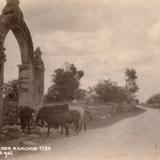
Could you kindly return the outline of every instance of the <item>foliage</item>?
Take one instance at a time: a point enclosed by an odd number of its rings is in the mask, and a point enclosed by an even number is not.
[[[127,90],[123,87],[119,87],[116,82],[112,82],[109,78],[108,80],[103,80],[103,81],[101,80],[94,88],[96,94],[99,101],[101,102],[110,103],[108,102],[124,103],[122,102],[127,101],[128,96],[126,95],[128,95]]]
[[[58,97],[55,89],[55,85],[53,85],[49,87],[47,93],[44,97],[45,104],[46,103],[50,103],[56,101],[61,101],[60,97]]]
[[[131,68],[132,69],[127,68],[125,71],[126,85],[126,87],[130,94],[131,93],[133,96],[139,89],[137,85],[136,81],[138,77],[137,78],[136,70]]]
[[[90,105],[97,104],[98,100],[98,98],[96,94],[95,89],[91,87],[90,87],[86,90],[85,103]]]
[[[52,85],[48,90],[48,92],[46,96],[46,99],[48,99],[48,101],[57,100],[55,101],[66,100],[73,100],[75,98],[76,94],[78,91],[80,85],[80,81],[83,76],[84,76],[84,72],[81,70],[77,70],[77,69],[74,64],[71,64],[67,62],[63,65],[63,67],[56,69],[52,75]]]
[[[160,104],[160,93],[156,94],[152,96],[146,101],[148,105],[149,104]]]
[[[86,96],[86,90],[82,89],[77,89],[75,92],[74,98],[80,101],[84,101],[84,100]]]
[[[3,90],[3,98],[8,101],[18,101],[18,83],[19,85],[18,80],[13,80],[11,81],[7,82],[9,83],[4,83]]]

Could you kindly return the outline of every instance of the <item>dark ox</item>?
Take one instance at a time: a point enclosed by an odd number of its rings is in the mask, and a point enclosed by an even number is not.
[[[47,106],[47,105],[43,107],[50,107],[58,112],[58,111],[61,112],[65,111],[69,111],[69,105],[67,104],[53,104],[55,105],[51,105]]]
[[[35,114],[35,110],[29,107],[21,107],[19,110],[19,116],[21,128],[24,133],[24,131],[27,126],[28,130],[29,135],[30,133],[30,123],[33,122],[33,115]]]
[[[41,125],[43,128],[44,122],[46,120],[44,120],[46,116],[47,116],[50,111],[53,115],[62,113],[66,111],[69,111],[69,106],[66,104],[56,104],[58,105],[45,106],[39,110],[39,114],[41,117],[42,118],[38,120],[41,121]]]
[[[36,122],[39,123],[39,121],[45,121],[47,124],[48,129],[47,136],[49,136],[49,132],[51,127],[55,128],[56,129],[59,127],[57,126],[62,126],[62,129],[64,126],[65,132],[65,136],[68,136],[69,134],[68,122],[69,123],[74,123],[75,129],[75,130],[78,134],[79,130],[79,125],[80,115],[76,110],[68,111],[70,110],[64,111],[63,112],[58,109],[56,109],[53,107],[44,107],[40,109],[36,118]]]

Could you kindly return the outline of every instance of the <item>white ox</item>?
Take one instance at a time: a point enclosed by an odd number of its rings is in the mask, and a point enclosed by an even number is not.
[[[83,129],[82,128],[83,125],[85,132],[86,130],[86,113],[85,109],[81,108],[83,107],[78,106],[74,105],[76,106],[69,106],[69,110],[77,110],[81,116],[79,123],[79,130]]]

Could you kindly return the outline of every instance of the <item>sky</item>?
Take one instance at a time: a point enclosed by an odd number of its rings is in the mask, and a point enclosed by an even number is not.
[[[85,75],[81,81],[81,88],[86,88],[90,86],[94,86],[100,79],[112,79],[113,81],[117,81],[121,87],[125,84],[124,72],[126,68],[132,68],[136,69],[138,77],[137,83],[140,89],[138,95],[141,101],[144,101],[152,95],[160,92],[160,0],[107,0],[35,0],[20,0],[20,7],[23,12],[25,20],[31,32],[34,45],[34,48],[40,46],[43,53],[42,57],[44,61],[46,70],[45,73],[45,92],[51,84],[51,75],[55,70],[63,65],[63,63],[67,61],[74,64],[80,70],[84,70]],[[17,78],[18,73],[18,69],[17,65],[21,63],[20,51],[19,50],[18,45],[12,33],[10,32],[7,37],[5,43],[7,57],[7,61],[5,64],[5,81]],[[0,0],[0,11],[6,3],[6,0]]]

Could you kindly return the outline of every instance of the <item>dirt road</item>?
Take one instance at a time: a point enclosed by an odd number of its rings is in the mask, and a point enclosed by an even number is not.
[[[72,136],[68,138],[64,138],[53,141],[52,148],[52,152],[45,152],[37,154],[30,155],[22,158],[21,156],[15,160],[22,160],[20,159],[27,160],[144,160],[156,160],[160,159],[160,110],[148,108],[144,108],[145,112],[134,117],[128,118],[120,121],[112,125],[102,128],[95,129],[91,129],[86,132],[82,132],[79,136]]]

